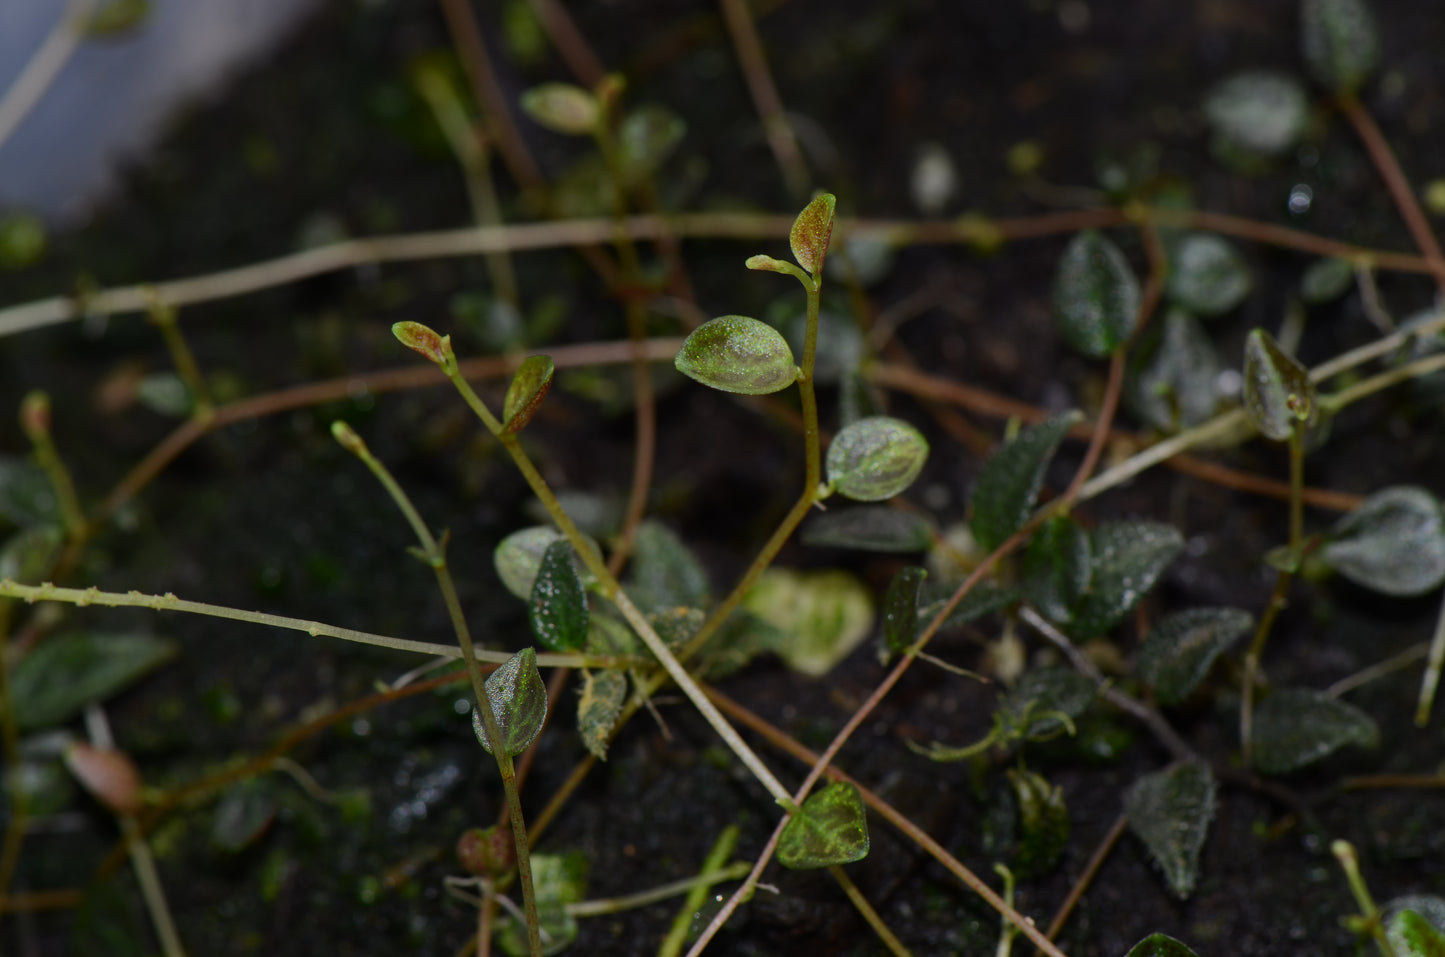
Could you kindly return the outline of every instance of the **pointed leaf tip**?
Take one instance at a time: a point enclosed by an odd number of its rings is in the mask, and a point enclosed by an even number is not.
[[[1214,777],[1208,767],[1202,763],[1190,761],[1141,778],[1125,794],[1125,806],[1129,827],[1144,843],[1156,863],[1163,871],[1171,890],[1181,899],[1187,898],[1194,888],[1199,873],[1199,858],[1216,805]]]
[[[1046,469],[1063,438],[1073,426],[1082,420],[1082,414],[1072,410],[1024,429],[988,460],[979,473],[971,499],[972,512],[971,527],[979,546],[988,553],[996,549],[1028,519],[1042,485]]]
[[[713,319],[694,330],[686,339],[675,360],[675,366],[680,372],[712,388],[740,394],[769,394],[786,388],[796,380],[798,371],[790,348],[783,336],[770,326],[750,317],[731,315]]]
[[[797,217],[790,231],[790,244],[795,260],[810,273],[816,275],[820,273],[829,247],[834,221],[836,198],[832,193],[822,193],[813,199]]]
[[[1074,237],[1067,246],[1059,264],[1054,287],[1054,304],[1061,334],[1069,345],[1085,355],[1097,358],[1108,356],[1132,334],[1137,321],[1140,305],[1140,286],[1122,251],[1096,230],[1085,230]]]
[[[573,548],[568,540],[561,538],[549,544],[544,553],[532,587],[529,605],[529,622],[534,636],[539,644],[551,651],[565,652],[581,649],[587,640],[589,616],[585,587],[573,561]]]
[[[1287,441],[1297,427],[1308,428],[1318,418],[1318,405],[1315,388],[1305,367],[1283,350],[1273,336],[1261,329],[1255,329],[1247,337],[1245,348],[1244,383],[1244,409],[1252,425],[1264,436],[1275,441]]]
[[[522,754],[542,730],[547,714],[547,692],[537,667],[535,650],[529,647],[516,653],[487,678],[485,685],[489,704],[497,721],[504,751],[511,756]],[[473,728],[478,740],[488,753],[495,753],[479,711],[474,705],[472,717]]]
[[[555,369],[553,361],[548,355],[533,355],[524,360],[519,367],[510,384],[504,402],[503,433],[517,433],[529,423],[550,389]]]
[[[424,324],[412,321],[401,321],[392,325],[392,333],[401,344],[439,365],[445,365],[450,348],[449,337],[442,336]]]

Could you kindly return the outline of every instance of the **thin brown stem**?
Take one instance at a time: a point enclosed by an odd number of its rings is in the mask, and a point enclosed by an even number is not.
[[[560,0],[529,0],[533,10],[559,55],[582,86],[592,90],[605,78],[606,72],[600,60],[591,48]]]
[[[1069,892],[1052,919],[1045,933],[1051,941],[1057,937],[1083,894],[1094,879],[1127,827],[1128,820],[1127,815],[1121,813],[1116,819],[1094,850],[1083,871],[1071,887]]]
[[[787,117],[761,45],[747,0],[720,0],[724,20],[753,102],[762,122],[765,136],[793,198],[805,198],[811,179],[796,137]]]

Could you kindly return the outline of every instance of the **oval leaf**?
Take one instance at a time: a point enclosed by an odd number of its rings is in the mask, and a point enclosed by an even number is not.
[[[684,374],[708,386],[724,391],[743,394],[767,394],[783,390],[796,380],[798,371],[786,340],[772,327],[752,318],[733,315],[716,318],[705,323],[688,336],[675,359],[675,367]]]
[[[827,469],[830,483],[845,496],[862,501],[879,501],[901,493],[916,479],[927,459],[930,448],[921,433],[907,422],[884,416],[876,416],[858,420],[843,429],[835,436],[827,454]]]
[[[1181,942],[1162,933],[1155,933],[1137,943],[1124,957],[1197,957],[1197,954]]]
[[[1054,287],[1054,307],[1062,336],[1071,347],[1090,357],[1106,357],[1132,335],[1139,314],[1140,292],[1138,282],[1122,252],[1111,242],[1093,229],[1077,234],[1066,248],[1059,264]]]
[[[568,135],[588,135],[598,128],[601,115],[601,106],[592,94],[578,86],[564,83],[547,83],[525,91],[520,100],[521,107],[533,120],[551,131]]]
[[[87,704],[107,699],[172,657],[176,650],[172,643],[147,634],[114,634],[75,632],[56,636],[40,643],[15,666],[11,676],[11,693],[17,721],[21,730],[32,730],[61,722],[79,713]]]
[[[1409,908],[1395,913],[1386,926],[1386,934],[1398,957],[1445,957],[1445,933],[1424,916]]]
[[[874,611],[872,595],[868,588],[854,576],[842,570],[802,572],[773,566],[764,572],[744,600],[744,607],[787,638],[774,649],[792,669],[813,677],[823,676],[866,639],[873,629]]]
[[[1033,537],[1023,557],[1023,591],[1029,603],[1050,620],[1065,625],[1072,617],[1073,611],[1088,589],[1092,575],[1092,546],[1086,531],[1068,516],[1057,516],[1044,523]]]
[[[1352,95],[1357,92],[1376,67],[1379,59],[1379,36],[1374,18],[1363,0],[1304,0],[1301,15],[1301,42],[1303,55],[1312,77],[1336,94]]]
[[[883,628],[885,649],[897,655],[903,652],[913,643],[918,631],[918,605],[920,589],[928,573],[924,568],[910,565],[901,570],[893,579],[888,588],[883,605]]]
[[[819,868],[855,862],[867,856],[870,844],[864,807],[858,788],[849,782],[833,782],[809,796],[784,828],[778,843],[777,858],[783,866],[793,869]]]
[[[1378,742],[1378,730],[1373,720],[1358,708],[1311,689],[1282,689],[1274,692],[1256,708],[1252,731],[1253,758],[1256,768],[1265,774],[1282,774],[1310,764],[1349,744],[1372,749]]]
[[[564,535],[553,526],[531,526],[511,533],[498,544],[493,554],[494,566],[504,586],[514,595],[526,601],[530,601],[533,587],[545,553],[554,542],[565,539]],[[589,578],[574,551],[573,562],[585,583]],[[597,546],[589,540],[589,547],[597,554]]]
[[[530,593],[529,622],[533,634],[539,644],[548,650],[562,652],[578,650],[586,644],[589,616],[584,584],[573,562],[573,550],[567,539],[552,541],[544,553]]]
[[[1384,489],[1368,497],[1360,506],[1337,522],[1322,553],[1327,564],[1356,584],[1389,595],[1408,596],[1426,593],[1445,581],[1445,534],[1440,503],[1425,489],[1412,486],[1399,486]]]
[[[1233,147],[1260,156],[1279,156],[1293,147],[1306,133],[1308,122],[1308,97],[1302,84],[1293,76],[1267,71],[1250,71],[1230,77],[1213,88],[1204,101],[1204,110],[1217,138]]]
[[[600,760],[606,760],[607,746],[627,696],[627,678],[619,671],[610,669],[601,671],[584,671],[578,706],[578,727],[583,742],[588,751]]]
[[[518,432],[530,422],[550,388],[555,368],[551,357],[538,355],[526,358],[519,367],[510,384],[504,401],[503,432],[510,433]]]
[[[512,656],[487,678],[485,686],[490,705],[498,723],[504,752],[513,756],[523,753],[542,730],[547,714],[547,691],[537,668],[535,650],[529,647]],[[488,753],[494,753],[479,712],[474,705],[472,718],[473,728],[478,740]]]
[[[798,216],[790,230],[790,244],[795,260],[807,271],[816,275],[821,271],[828,251],[834,220],[836,197],[829,193],[822,193],[813,199]]]
[[[1188,234],[1178,240],[1171,251],[1167,288],[1169,296],[1180,305],[1200,316],[1217,316],[1232,310],[1248,295],[1252,283],[1249,271],[1232,245],[1220,237],[1210,234]]]
[[[706,571],[696,557],[673,532],[659,522],[648,520],[639,525],[635,538],[627,592],[639,607],[646,611],[669,609],[681,606],[696,608],[706,608],[711,602],[711,584]]]
[[[1160,429],[1172,431],[1202,423],[1213,415],[1218,402],[1217,387],[1220,363],[1212,342],[1197,319],[1182,309],[1171,308],[1138,348],[1131,351],[1130,373],[1125,388],[1125,398],[1133,412],[1146,423]]]
[[[255,844],[272,824],[276,816],[278,804],[273,788],[261,780],[250,780],[232,787],[223,794],[213,811],[210,836],[210,842],[213,848],[228,854],[238,853]]]
[[[917,514],[885,506],[861,506],[821,513],[812,518],[804,529],[801,538],[804,544],[819,547],[849,548],[888,553],[903,553],[925,551],[933,545],[934,528],[927,519]]]
[[[1138,676],[1154,689],[1160,704],[1171,705],[1183,701],[1207,675],[1217,657],[1253,627],[1253,618],[1248,612],[1232,608],[1197,608],[1167,616],[1152,627],[1140,650],[1137,665]]]
[[[1304,366],[1283,351],[1273,337],[1262,329],[1255,329],[1248,336],[1245,347],[1244,382],[1244,409],[1252,425],[1263,435],[1275,441],[1288,441],[1297,425],[1307,428],[1316,420],[1318,411],[1315,388]]]
[[[1145,521],[1123,521],[1100,526],[1090,535],[1093,560],[1089,590],[1076,608],[1067,632],[1077,640],[1107,633],[1125,617],[1154,585],[1167,567],[1183,548],[1183,539],[1178,530],[1168,524]]]
[[[1331,302],[1343,296],[1354,284],[1356,280],[1355,266],[1349,261],[1337,258],[1322,258],[1311,264],[1301,277],[1300,294],[1304,302],[1311,304],[1321,304]]]
[[[449,336],[442,336],[426,325],[412,321],[402,321],[393,324],[392,333],[401,344],[423,356],[439,366],[445,366],[451,350]]]
[[[1172,892],[1182,899],[1188,897],[1197,882],[1199,858],[1215,808],[1215,784],[1211,771],[1202,763],[1189,761],[1139,779],[1125,794],[1125,808],[1130,829],[1142,840],[1156,864],[1160,867]]]
[[[980,471],[971,498],[971,527],[978,545],[986,552],[992,552],[1022,526],[1032,512],[1048,466],[1062,439],[1072,427],[1082,420],[1081,412],[1071,411],[1050,418],[1022,430],[1011,440],[991,456]]]

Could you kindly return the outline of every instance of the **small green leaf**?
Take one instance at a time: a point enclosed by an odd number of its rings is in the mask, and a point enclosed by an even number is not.
[[[1264,436],[1276,441],[1287,441],[1299,424],[1307,428],[1316,420],[1318,413],[1315,388],[1305,367],[1282,350],[1274,338],[1262,329],[1254,329],[1246,340],[1244,374],[1244,409],[1252,425]]]
[[[875,552],[902,553],[925,551],[933,545],[934,531],[931,522],[918,514],[880,505],[834,510],[818,514],[804,527],[801,538],[804,544],[819,547],[852,548]]]
[[[638,185],[653,175],[673,153],[686,133],[686,123],[676,113],[657,105],[642,105],[627,113],[619,124],[615,134],[620,168],[623,177],[630,186]]]
[[[584,584],[574,565],[572,545],[563,538],[552,542],[545,550],[530,594],[529,607],[529,622],[534,637],[540,645],[550,651],[563,652],[578,650],[585,645],[588,633],[589,614]]]
[[[1155,933],[1137,943],[1124,957],[1199,957],[1194,951],[1178,940],[1161,933]]]
[[[1428,933],[1414,932],[1417,928],[1423,932],[1421,924],[1445,935],[1445,898],[1431,895],[1406,895],[1389,900],[1382,908],[1382,920],[1391,943],[1395,947],[1397,957],[1443,957],[1445,950],[1431,951],[1428,947],[1432,940]],[[1410,936],[1414,938],[1417,945],[1426,945],[1424,950],[1411,950]],[[1401,919],[1406,912],[1412,913],[1415,919],[1407,918]]]
[[[58,502],[48,479],[41,467],[23,459],[0,456],[0,518],[20,527],[43,524],[61,525]]]
[[[1162,619],[1152,627],[1139,652],[1137,669],[1140,679],[1155,689],[1160,704],[1171,705],[1184,701],[1207,675],[1217,657],[1253,627],[1253,617],[1245,611],[1231,608],[1197,608],[1179,612]]]
[[[791,869],[809,869],[845,864],[860,860],[868,855],[870,844],[864,807],[858,788],[849,782],[832,782],[809,796],[785,826],[778,843],[777,858],[782,865]]]
[[[229,788],[218,801],[212,816],[210,842],[213,848],[228,854],[236,854],[255,844],[274,821],[278,807],[274,788],[263,779],[252,779]]]
[[[530,646],[515,654],[493,672],[485,682],[489,704],[498,723],[503,748],[507,754],[514,756],[523,753],[542,730],[547,714],[547,693],[536,664],[536,651]],[[495,753],[489,740],[478,708],[474,705],[472,718],[473,728],[478,740],[488,753]]]
[[[1093,560],[1089,590],[1076,608],[1068,631],[1071,637],[1082,639],[1103,635],[1117,625],[1143,598],[1183,548],[1183,539],[1178,530],[1168,524],[1145,521],[1122,521],[1099,526],[1091,535]]]
[[[1324,562],[1356,584],[1384,594],[1399,596],[1419,595],[1432,590],[1445,580],[1445,530],[1442,526],[1442,508],[1438,500],[1427,490],[1414,486],[1395,486],[1374,493],[1337,523],[1322,551]]]
[[[1170,297],[1181,306],[1200,316],[1216,316],[1233,310],[1248,294],[1252,284],[1251,275],[1234,247],[1220,237],[1210,234],[1187,234],[1179,239],[1171,249],[1167,291]]]
[[[494,566],[504,586],[514,595],[526,601],[530,601],[534,584],[544,556],[549,546],[566,537],[553,526],[531,526],[511,533],[498,544],[493,554]],[[587,576],[574,552],[574,560],[585,583]],[[589,541],[589,547],[597,554],[597,546]]]
[[[924,568],[909,565],[897,573],[888,587],[883,604],[883,628],[884,646],[890,653],[901,654],[912,644],[917,635],[918,627],[918,603],[920,590],[927,573]]]
[[[1154,861],[1161,869],[1172,892],[1182,899],[1189,897],[1197,881],[1200,855],[1216,805],[1214,777],[1208,767],[1200,762],[1188,761],[1138,779],[1125,794],[1125,806],[1129,827],[1145,845]]]
[[[1312,763],[1349,744],[1372,749],[1378,744],[1379,734],[1376,724],[1368,715],[1353,706],[1312,689],[1280,689],[1270,694],[1255,710],[1252,733],[1254,767],[1266,774],[1283,774]]]
[[[815,197],[797,217],[790,231],[790,244],[795,260],[806,270],[816,276],[822,270],[833,229],[836,197],[829,193],[822,193]]]
[[[724,391],[743,394],[769,394],[786,388],[796,380],[798,371],[786,340],[772,327],[749,317],[731,315],[713,319],[694,330],[687,338],[675,359],[675,366],[680,372],[708,386]]]
[[[553,361],[549,356],[535,355],[523,360],[510,384],[504,402],[503,433],[517,433],[530,422],[550,388],[555,370]]]
[[[1047,873],[1058,864],[1067,846],[1070,830],[1070,818],[1061,788],[1052,785],[1042,776],[1030,770],[1007,769],[1006,773],[1018,807],[1019,819],[1019,842],[1016,857],[1015,876],[1025,879]]]
[[[1169,431],[1200,424],[1212,416],[1218,403],[1217,382],[1221,366],[1213,344],[1198,320],[1182,309],[1170,308],[1137,349],[1131,350],[1129,375],[1125,388],[1125,399],[1136,415],[1149,425]]]
[[[1300,294],[1304,302],[1311,304],[1321,304],[1331,302],[1340,298],[1353,286],[1356,280],[1355,265],[1348,260],[1336,258],[1321,258],[1310,265],[1301,277]]]
[[[177,650],[171,642],[146,634],[111,634],[87,632],[72,632],[50,638],[40,643],[15,665],[11,677],[11,694],[17,722],[21,730],[34,730],[64,721],[77,714],[87,705],[113,696],[172,657]]]
[[[626,699],[627,693],[627,679],[621,671],[609,669],[601,671],[584,671],[578,706],[578,727],[584,745],[590,753],[599,759],[605,761],[608,742]]]
[[[0,545],[0,580],[9,579],[22,584],[38,584],[47,579],[59,556],[64,539],[64,530],[52,525],[36,525],[21,531]]]
[[[1092,546],[1086,531],[1068,516],[1056,516],[1045,522],[1034,535],[1023,557],[1022,584],[1025,597],[1040,613],[1054,622],[1065,624],[1072,618],[1073,610],[1088,590],[1092,574]]]
[[[822,677],[872,633],[874,615],[873,599],[870,590],[853,575],[841,570],[802,571],[773,567],[764,572],[743,601],[747,609],[786,636],[786,642],[775,650],[793,670],[812,677]]]
[[[1027,670],[999,703],[996,720],[1003,727],[1005,739],[1049,740],[1071,729],[1069,723],[1083,714],[1094,700],[1097,692],[1093,681],[1067,667],[1044,667]]]
[[[1284,154],[1302,139],[1308,127],[1308,98],[1302,84],[1294,76],[1268,71],[1249,71],[1232,76],[1213,88],[1204,100],[1204,112],[1212,127],[1218,143],[1259,156],[1273,157]]]
[[[1062,336],[1071,347],[1088,356],[1099,358],[1107,356],[1129,338],[1137,324],[1140,302],[1140,289],[1136,278],[1122,252],[1111,242],[1095,230],[1085,230],[1074,237],[1066,248],[1059,264],[1054,287],[1054,307]]]
[[[840,431],[829,446],[826,460],[829,482],[846,497],[862,501],[878,501],[893,497],[908,488],[922,470],[929,452],[928,444],[920,432],[908,423],[884,415],[857,420]]]
[[[13,271],[26,268],[36,263],[43,257],[47,242],[44,224],[38,217],[27,213],[11,213],[0,218],[0,270]]]
[[[971,499],[971,528],[979,546],[986,552],[994,551],[1023,525],[1032,512],[1049,464],[1063,438],[1083,417],[1079,412],[1071,411],[1050,418],[1022,430],[985,463],[976,480]]]
[[[181,418],[190,415],[194,407],[193,397],[187,384],[177,373],[166,371],[146,375],[136,384],[135,395],[137,403],[162,416]]]
[[[1386,926],[1386,935],[1395,951],[1396,957],[1445,957],[1445,933],[1425,917],[1411,909],[1403,909],[1391,917]]]
[[[635,603],[645,611],[682,606],[705,608],[711,603],[711,584],[706,571],[696,557],[670,529],[655,520],[646,520],[639,526],[635,537],[628,590]]]
[[[1301,17],[1301,39],[1303,55],[1310,73],[1316,80],[1336,94],[1351,95],[1356,93],[1378,65],[1380,46],[1378,32],[1374,17],[1363,0],[1304,0]]]
[[[523,111],[541,126],[556,133],[581,136],[590,135],[599,128],[602,114],[601,106],[592,94],[578,86],[564,83],[546,83],[523,92],[520,102]]]
[[[401,344],[440,366],[445,366],[451,349],[449,336],[442,336],[426,325],[412,321],[403,321],[392,324],[392,333]]]

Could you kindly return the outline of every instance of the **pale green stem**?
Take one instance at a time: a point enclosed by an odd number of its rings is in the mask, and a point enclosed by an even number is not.
[[[59,453],[48,430],[30,435],[36,461],[45,473],[56,496],[68,539],[73,543],[83,541],[88,534],[89,528],[70,473]]]
[[[1420,727],[1425,727],[1428,723],[1445,658],[1445,607],[1442,608],[1430,646],[1415,717],[1415,724]]]
[[[1005,917],[1002,921],[999,939],[996,949],[996,957],[1010,957],[1013,942],[1019,931],[1018,927]],[[1010,907],[1014,907],[1015,885],[1015,879],[1011,870],[1003,864],[994,864],[994,870],[1003,879],[1003,890],[1000,896]]]
[[[687,935],[699,911],[703,908],[709,891],[716,881],[698,881],[691,888],[686,899],[674,919],[667,935],[657,953],[657,957],[679,957],[686,942]],[[732,854],[740,834],[740,828],[736,825],[728,825],[719,836],[703,865],[703,874],[707,875],[719,870]],[[744,877],[751,868],[746,862],[738,862],[737,878]]]
[[[1379,910],[1360,871],[1356,851],[1352,844],[1343,840],[1335,840],[1330,847],[1345,873],[1351,890],[1355,898],[1365,924],[1384,957],[1398,957],[1385,932]]]
[[[214,403],[198,364],[179,327],[177,311],[157,299],[150,312],[151,321],[160,331],[178,375],[185,384],[192,397],[192,417],[203,424],[209,421],[214,413]]]
[[[613,898],[591,900],[567,905],[566,912],[573,917],[592,917],[616,913],[651,905],[685,893],[700,892],[705,897],[707,890],[715,884],[739,879],[746,875],[750,866],[747,862],[737,862],[726,867],[710,868],[698,875],[665,884],[640,893]]]

